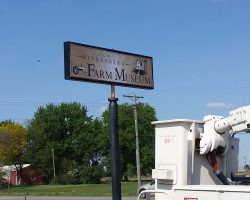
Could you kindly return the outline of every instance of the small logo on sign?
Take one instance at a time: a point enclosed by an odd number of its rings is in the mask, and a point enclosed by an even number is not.
[[[184,197],[184,200],[198,200],[198,198],[188,197]]]
[[[81,66],[82,67],[76,66],[74,66],[73,69],[73,73],[75,74],[79,74],[80,70],[81,71],[85,74],[86,74],[86,69],[85,68]]]
[[[136,63],[136,67],[132,70],[137,74],[142,75],[146,73],[146,69],[145,71],[146,67],[146,61],[142,62],[141,61],[137,61]]]

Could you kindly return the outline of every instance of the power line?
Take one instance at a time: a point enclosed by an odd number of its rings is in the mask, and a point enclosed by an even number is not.
[[[157,89],[154,91],[161,92],[169,92],[174,91],[172,92],[181,91],[186,91],[188,90],[189,92],[194,90],[195,91],[200,90],[213,89],[226,89],[237,88],[237,87],[241,89],[245,87],[250,87],[248,86],[250,82],[249,80],[243,80],[241,81],[226,81],[207,83],[201,84],[201,83],[198,85],[193,85],[182,82],[182,84],[180,85],[176,85],[174,86],[170,85],[170,87],[166,87],[163,89]]]
[[[49,104],[53,104],[68,103],[66,102],[34,102],[26,101],[28,102],[24,101],[0,101],[0,106],[17,106],[22,107],[29,106],[33,107],[31,106],[41,106]],[[84,103],[85,102],[78,102],[81,104],[85,106],[92,107],[99,107],[99,106],[108,104],[108,102],[106,103],[102,102],[104,103],[96,103],[90,102],[92,103],[88,102]],[[77,102],[76,100],[75,102]]]

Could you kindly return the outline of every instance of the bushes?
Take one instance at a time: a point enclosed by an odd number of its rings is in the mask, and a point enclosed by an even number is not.
[[[6,179],[2,178],[0,178],[0,187],[8,187],[8,181]]]
[[[62,185],[71,184],[97,184],[101,183],[102,173],[102,168],[99,166],[84,166],[84,167],[70,171],[65,175],[62,175],[55,178],[51,183],[52,184],[64,184]]]
[[[93,166],[89,167],[84,167],[83,171],[82,172],[81,178],[81,182],[85,184],[89,183],[92,184],[97,184],[101,183],[102,174],[102,170],[100,166]]]

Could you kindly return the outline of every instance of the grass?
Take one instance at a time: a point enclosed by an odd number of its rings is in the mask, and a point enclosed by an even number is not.
[[[25,186],[21,186],[6,188],[0,188],[0,196],[112,196],[112,189],[111,183],[108,183],[104,184],[94,184],[72,185],[41,185]],[[137,182],[132,181],[134,182],[122,182],[121,185],[122,192],[122,196],[136,196]]]

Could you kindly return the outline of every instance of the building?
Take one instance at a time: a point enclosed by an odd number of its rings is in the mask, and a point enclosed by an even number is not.
[[[44,176],[39,175],[38,170],[38,168],[32,165],[28,164],[24,164],[22,167],[21,174],[18,174],[15,165],[3,166],[0,170],[0,178],[5,180],[9,181],[9,184],[16,186],[16,185],[39,184],[43,184],[48,183],[48,179]]]

